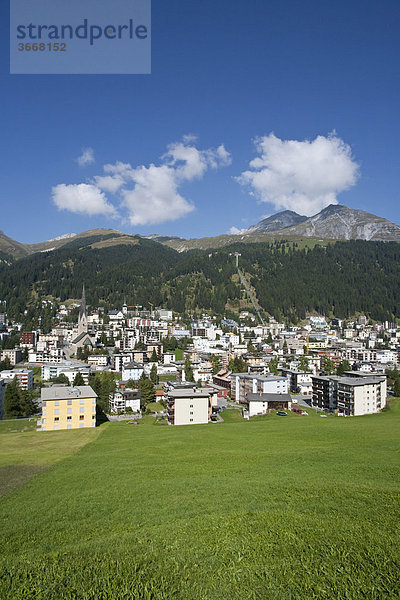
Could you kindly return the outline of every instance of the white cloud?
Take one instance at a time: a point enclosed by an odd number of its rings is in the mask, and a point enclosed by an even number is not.
[[[115,207],[108,203],[106,198],[103,192],[95,186],[90,184],[81,183],[81,184],[72,185],[60,184],[52,188],[52,193],[53,201],[60,210],[67,210],[78,214],[97,215],[116,216],[116,212]]]
[[[159,166],[151,165],[147,167],[143,166],[133,169],[131,175],[135,185],[133,189],[123,189],[122,193],[124,205],[128,210],[129,220],[132,225],[158,224],[167,221],[175,220],[186,215],[194,210],[194,206],[179,194],[177,190],[178,183],[176,179],[176,171],[166,165]]]
[[[241,234],[245,230],[237,228],[238,227],[233,226],[229,229],[228,233],[232,235],[237,235]]]
[[[195,146],[196,138],[190,135],[184,137],[182,141],[171,144],[167,147],[167,152],[162,156],[160,165],[151,164],[133,167],[129,164],[118,161],[114,164],[107,164],[103,166],[104,174],[95,176],[86,184],[67,186],[63,184],[53,188],[53,199],[58,208],[89,214],[100,214],[115,216],[117,211],[106,197],[104,192],[114,195],[119,199],[121,208],[126,210],[128,220],[133,226],[156,224],[177,219],[186,215],[195,209],[194,205],[180,194],[179,189],[184,183],[203,178],[207,170],[229,165],[231,161],[230,153],[221,145],[215,149],[200,150]]]
[[[95,176],[93,179],[95,185],[102,190],[115,194],[124,184],[124,178],[117,174],[113,176],[109,175],[101,176]]]
[[[95,162],[94,153],[93,149],[89,147],[87,148],[83,148],[82,150],[82,154],[76,159],[79,165],[82,166],[86,166]]]
[[[359,166],[353,159],[350,146],[333,133],[327,137],[319,136],[311,141],[281,140],[272,133],[267,136],[256,138],[255,143],[259,156],[250,162],[250,168],[235,179],[242,185],[249,186],[251,194],[255,195],[260,201],[272,204],[276,210],[287,209],[309,216],[317,213],[330,204],[337,204],[337,195],[355,184],[359,175]]]

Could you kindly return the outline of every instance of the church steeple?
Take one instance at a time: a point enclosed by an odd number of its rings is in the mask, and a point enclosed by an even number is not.
[[[85,287],[84,283],[83,283],[81,304],[79,313],[78,324],[78,335],[82,333],[87,333],[88,329],[87,316],[87,312],[85,292]]]

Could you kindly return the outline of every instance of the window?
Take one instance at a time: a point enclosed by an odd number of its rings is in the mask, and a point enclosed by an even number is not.
[[[193,415],[193,411],[190,411],[190,415]]]
[[[80,423],[79,426],[79,428],[83,428],[84,427],[84,423]]]
[[[96,398],[93,398],[92,403],[94,405],[96,405]]]
[[[54,428],[54,430],[59,430],[59,426],[57,425],[55,425]]]
[[[80,421],[84,420],[84,415],[80,415],[79,419],[80,417]]]
[[[42,415],[46,415],[46,409],[42,409]]]
[[[59,413],[59,409],[55,409],[54,412],[55,415],[58,415]]]
[[[193,419],[191,417],[190,422],[193,422]]]
[[[67,429],[71,429],[71,424],[67,424]]]
[[[67,416],[67,421],[68,421],[72,420],[72,416]]]
[[[46,419],[44,418],[42,418],[42,424],[45,424],[46,423]]]
[[[58,422],[59,421],[59,417],[54,417],[54,422]]]
[[[55,401],[54,405],[55,403],[55,406],[59,406],[59,401]]]
[[[96,415],[94,413],[92,416],[92,419],[96,419]]]
[[[192,405],[191,403],[190,408],[193,408],[193,404]]]
[[[80,413],[84,413],[84,407],[80,407]]]
[[[80,405],[84,405],[84,399],[80,399]]]
[[[67,408],[67,414],[72,414],[72,408]]]
[[[67,405],[72,405],[72,400],[68,399],[70,400],[67,400]]]
[[[43,401],[42,406],[45,407],[46,405],[46,401]]]

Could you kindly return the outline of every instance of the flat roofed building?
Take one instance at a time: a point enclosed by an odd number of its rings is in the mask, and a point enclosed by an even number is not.
[[[42,388],[41,393],[42,408],[41,431],[48,431],[94,427],[96,426],[96,403],[97,395],[90,386],[62,387],[55,386],[48,388]]]
[[[313,383],[313,404],[320,408],[332,411],[337,410],[338,412],[347,416],[358,416],[376,413],[386,406],[387,386],[386,376],[321,376],[319,377],[312,377]]]
[[[232,386],[231,398],[237,402],[244,402],[248,393],[263,393],[288,394],[288,382],[286,378],[272,375],[263,375],[244,373],[234,373],[231,376]]]
[[[16,377],[19,387],[23,390],[30,390],[33,386],[33,371],[28,369],[16,369],[12,370],[4,370],[0,372],[0,379],[4,380],[6,383],[12,381]]]
[[[167,404],[168,420],[170,424],[177,425],[202,424],[208,423],[212,410],[212,390],[200,389],[193,387],[191,388],[170,390],[167,395]]]

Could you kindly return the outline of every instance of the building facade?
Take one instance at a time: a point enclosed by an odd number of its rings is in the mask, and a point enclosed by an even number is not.
[[[212,390],[200,389],[193,387],[191,388],[170,390],[167,395],[167,410],[169,423],[175,425],[204,424],[208,423],[212,410]]]
[[[233,400],[240,403],[244,402],[248,393],[265,393],[284,394],[288,394],[288,382],[286,378],[272,375],[261,375],[246,373],[235,373],[231,375],[232,388],[231,395]]]
[[[54,386],[49,388],[42,388],[41,392],[42,410],[42,415],[40,425],[41,431],[48,431],[96,427],[96,403],[97,395],[90,386],[62,387]]]

